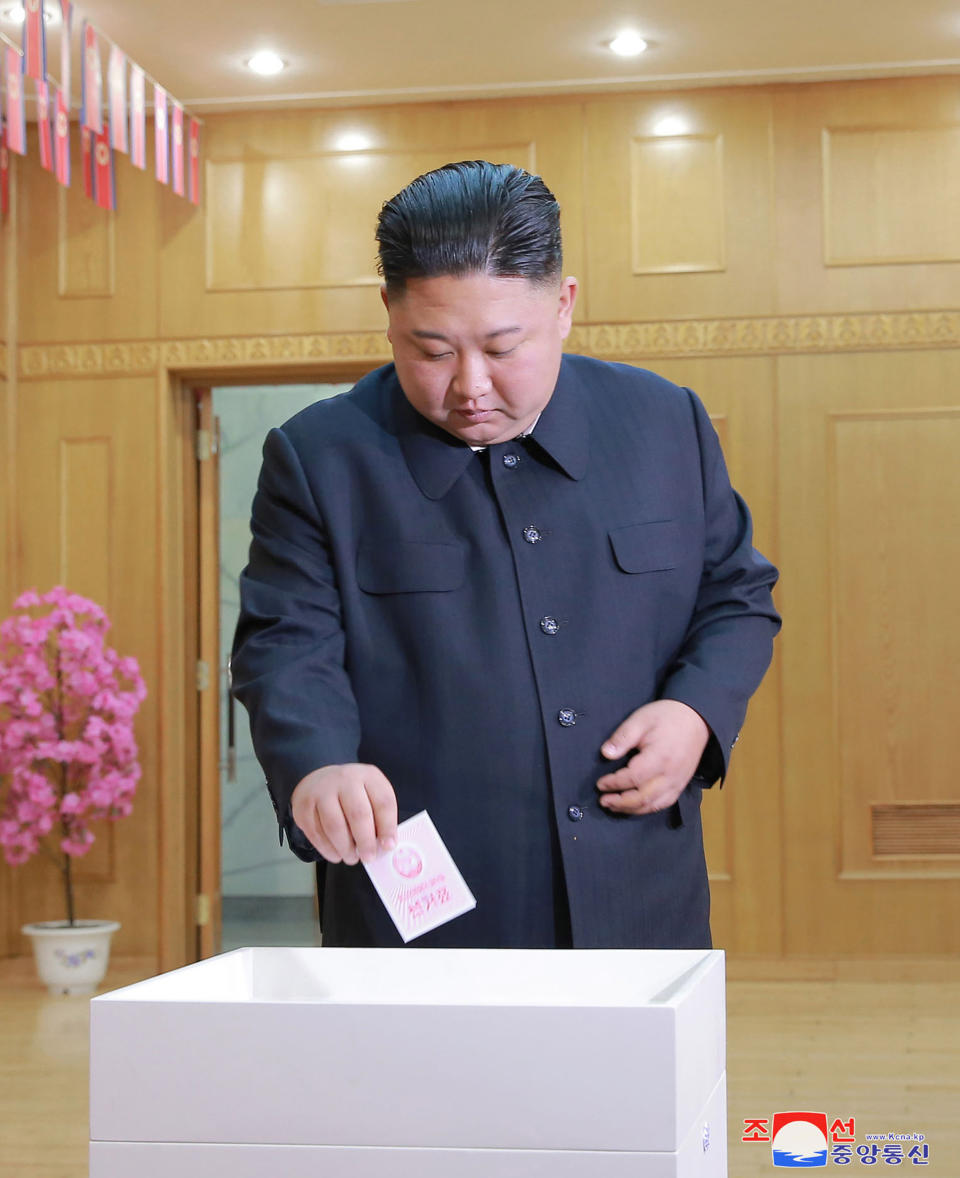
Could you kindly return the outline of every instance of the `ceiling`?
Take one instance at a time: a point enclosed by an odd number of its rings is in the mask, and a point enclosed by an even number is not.
[[[564,0],[301,0],[269,3],[238,0],[86,0],[77,9],[194,112],[297,106],[339,105],[652,88],[783,82],[960,72],[960,0],[726,0],[722,3],[694,0]],[[633,60],[615,57],[605,44],[624,27],[634,28],[650,43],[647,52]],[[281,75],[257,78],[244,61],[259,48],[273,48],[290,64]],[[58,27],[50,28],[48,66],[58,76]],[[19,29],[3,19],[4,0],[0,0],[0,30],[19,43]],[[57,0],[44,0],[48,8],[60,9]]]

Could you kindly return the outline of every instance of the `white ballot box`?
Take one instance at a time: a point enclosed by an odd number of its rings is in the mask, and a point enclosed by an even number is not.
[[[726,1174],[724,956],[720,951],[552,950],[422,950],[251,948],[229,953],[95,998],[91,1003],[91,1178],[410,1178],[724,1178]]]

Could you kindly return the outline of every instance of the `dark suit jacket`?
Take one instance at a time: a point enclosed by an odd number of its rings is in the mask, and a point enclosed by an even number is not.
[[[752,547],[749,511],[731,488],[715,432],[698,398],[648,371],[567,355],[555,391],[529,439],[498,445],[481,454],[422,419],[405,400],[391,364],[367,376],[348,394],[315,404],[269,435],[253,511],[251,561],[241,577],[241,611],[233,657],[234,690],[250,711],[253,739],[282,828],[301,859],[319,858],[290,819],[289,797],[302,776],[322,765],[360,761],[377,765],[395,786],[401,818],[427,808],[476,897],[477,909],[415,942],[420,945],[630,947],[709,946],[709,902],[699,814],[701,788],[723,775],[750,697],[766,670],[779,621],[769,596],[777,571]],[[594,782],[611,767],[598,752],[603,741],[634,708],[660,697],[680,700],[697,710],[714,733],[697,776],[669,811],[643,816],[613,816],[599,806]],[[326,866],[322,924],[327,944],[401,944],[362,867]]]

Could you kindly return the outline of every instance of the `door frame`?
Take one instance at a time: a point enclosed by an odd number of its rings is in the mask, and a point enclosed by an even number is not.
[[[159,927],[157,957],[160,972],[176,968],[218,951],[220,920],[220,745],[219,598],[217,569],[210,570],[210,551],[216,552],[218,478],[214,463],[198,462],[198,431],[204,402],[211,408],[213,386],[353,382],[390,357],[370,347],[363,358],[319,360],[310,364],[286,364],[275,358],[261,362],[165,366],[158,372],[159,522],[161,561],[158,623],[161,712],[159,766],[157,899]],[[202,661],[209,667],[208,687],[198,691],[197,670]]]

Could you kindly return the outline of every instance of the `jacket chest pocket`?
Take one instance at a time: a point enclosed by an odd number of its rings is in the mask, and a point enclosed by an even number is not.
[[[362,542],[357,556],[357,581],[360,588],[370,594],[386,594],[453,591],[461,587],[465,578],[465,556],[463,545],[453,542],[391,540]]]
[[[630,525],[610,530],[608,534],[617,566],[625,573],[636,574],[671,570],[677,568],[683,558],[684,544],[680,521],[673,519],[664,519]]]

